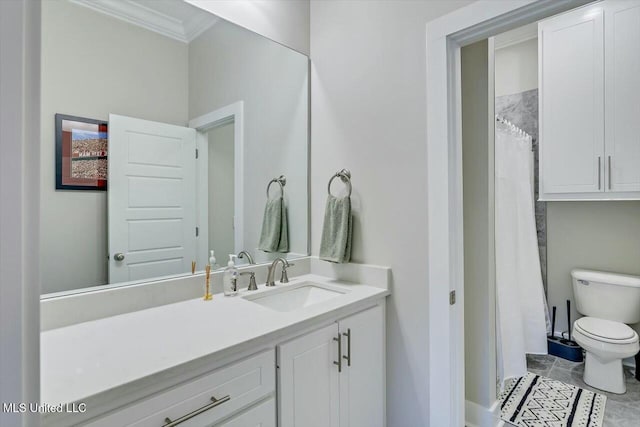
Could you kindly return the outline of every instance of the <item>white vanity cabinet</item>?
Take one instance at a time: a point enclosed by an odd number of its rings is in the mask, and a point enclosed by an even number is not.
[[[273,350],[267,350],[257,355],[225,367],[153,396],[82,425],[88,427],[107,427],[120,426],[143,427],[159,427],[179,425],[185,427],[257,425],[265,427],[275,427],[276,414],[273,399],[275,391],[275,358]],[[225,423],[224,419],[241,410],[239,415]],[[248,409],[243,409],[263,400],[265,401]]]
[[[279,427],[376,427],[385,425],[385,359],[384,310],[382,304],[343,319],[331,325],[294,339],[278,346],[279,389],[278,393]]]
[[[539,23],[539,78],[540,200],[611,200],[640,199],[640,82],[640,0],[607,0],[550,18]]]

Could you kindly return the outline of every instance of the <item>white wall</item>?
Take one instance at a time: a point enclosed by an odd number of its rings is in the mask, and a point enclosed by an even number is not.
[[[572,299],[572,320],[577,319],[570,272],[574,267],[636,275],[640,275],[640,201],[596,201],[594,202],[547,202],[548,268],[548,299],[550,307],[554,305],[558,307],[556,331],[567,331],[566,310],[566,299]],[[640,325],[636,325],[636,329],[640,331]]]
[[[488,409],[496,401],[496,353],[495,292],[494,201],[494,158],[493,139],[489,133],[489,103],[494,99],[490,97],[491,61],[489,53],[489,42],[485,39],[461,49],[462,130],[464,240],[464,307],[465,357],[465,399]]]
[[[249,250],[258,262],[266,260],[268,255],[257,251],[266,197],[265,191],[269,180],[282,174],[286,175],[285,197],[288,209],[290,253],[307,254],[308,238],[308,58],[300,54],[234,24],[221,21],[189,44],[189,118],[192,119],[238,101],[244,101],[244,244],[242,249]],[[224,258],[217,256],[219,263],[226,260],[226,253]],[[277,186],[272,186],[271,192],[275,192]]]
[[[307,55],[309,54],[310,35],[309,30],[309,0],[186,0],[187,2],[213,13],[227,20],[264,36]]]
[[[55,191],[55,112],[97,119],[108,120],[108,114],[113,113],[162,122],[185,125],[187,121],[187,45],[152,32],[65,1],[43,1],[42,6],[42,115],[41,158],[41,252],[40,263],[44,276],[42,292],[47,293],[107,283],[107,192],[77,191]]]
[[[429,401],[428,384],[429,367],[428,352],[427,248],[426,155],[426,22],[470,2],[456,1],[311,1],[312,117],[312,254],[318,254],[328,178],[339,169],[348,168],[352,171],[354,222],[353,261],[392,266],[393,278],[387,313],[387,414],[389,426],[428,426]]]
[[[36,402],[39,398],[40,369],[39,364],[39,287],[40,279],[38,262],[39,220],[39,145],[40,3],[26,0],[0,1],[0,402]],[[0,411],[0,424],[4,427],[34,427],[39,425],[39,414],[22,415]]]
[[[495,95],[498,96],[514,94],[533,89],[538,88],[538,56],[537,52],[538,46],[538,39],[534,38],[523,42],[501,48],[495,51]]]

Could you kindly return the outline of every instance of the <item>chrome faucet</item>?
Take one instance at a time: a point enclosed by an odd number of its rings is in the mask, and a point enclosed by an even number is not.
[[[240,272],[239,275],[240,276],[250,275],[249,284],[247,290],[249,291],[253,291],[258,290],[256,283],[255,274],[255,272],[250,271],[246,271],[244,272]]]
[[[287,272],[288,268],[295,265],[295,264],[289,262],[288,261],[286,266],[283,264],[280,282],[284,284],[289,283],[288,273]]]
[[[246,255],[247,260],[250,265],[254,265],[255,263],[253,258],[250,253],[244,250],[243,250],[239,252],[237,256],[238,259],[243,259]]]
[[[266,286],[270,287],[275,286],[274,278],[276,266],[280,261],[282,264],[282,269],[285,270],[289,265],[288,261],[285,259],[280,257],[273,261],[268,270],[268,273],[266,282]]]

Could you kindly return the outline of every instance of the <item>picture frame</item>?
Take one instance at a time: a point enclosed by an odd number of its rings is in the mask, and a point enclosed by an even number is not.
[[[108,122],[99,120],[62,114],[55,114],[56,138],[56,190],[75,190],[106,191],[108,178]]]

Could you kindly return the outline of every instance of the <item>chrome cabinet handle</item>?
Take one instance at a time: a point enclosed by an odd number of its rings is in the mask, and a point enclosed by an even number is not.
[[[348,328],[346,333],[342,333],[344,334],[342,335],[347,337],[347,355],[343,356],[344,359],[347,360],[347,366],[351,367],[351,332],[350,328]]]
[[[119,262],[124,260],[125,259],[125,255],[122,253],[116,253],[114,256],[114,260]]]
[[[608,189],[611,190],[612,188],[612,172],[611,167],[612,163],[611,161],[611,157],[609,154],[608,159]]]
[[[601,188],[601,158],[602,157],[598,156],[598,190],[602,189]]]
[[[185,415],[173,421],[167,417],[165,419],[165,424],[162,425],[162,427],[173,427],[178,425],[204,412],[214,408],[230,400],[230,395],[227,395],[217,400],[213,395],[210,399],[212,402]]]
[[[333,338],[333,341],[337,341],[338,345],[338,361],[334,361],[333,363],[338,366],[338,372],[341,373],[342,371],[342,343],[341,336],[339,333],[338,336]]]

